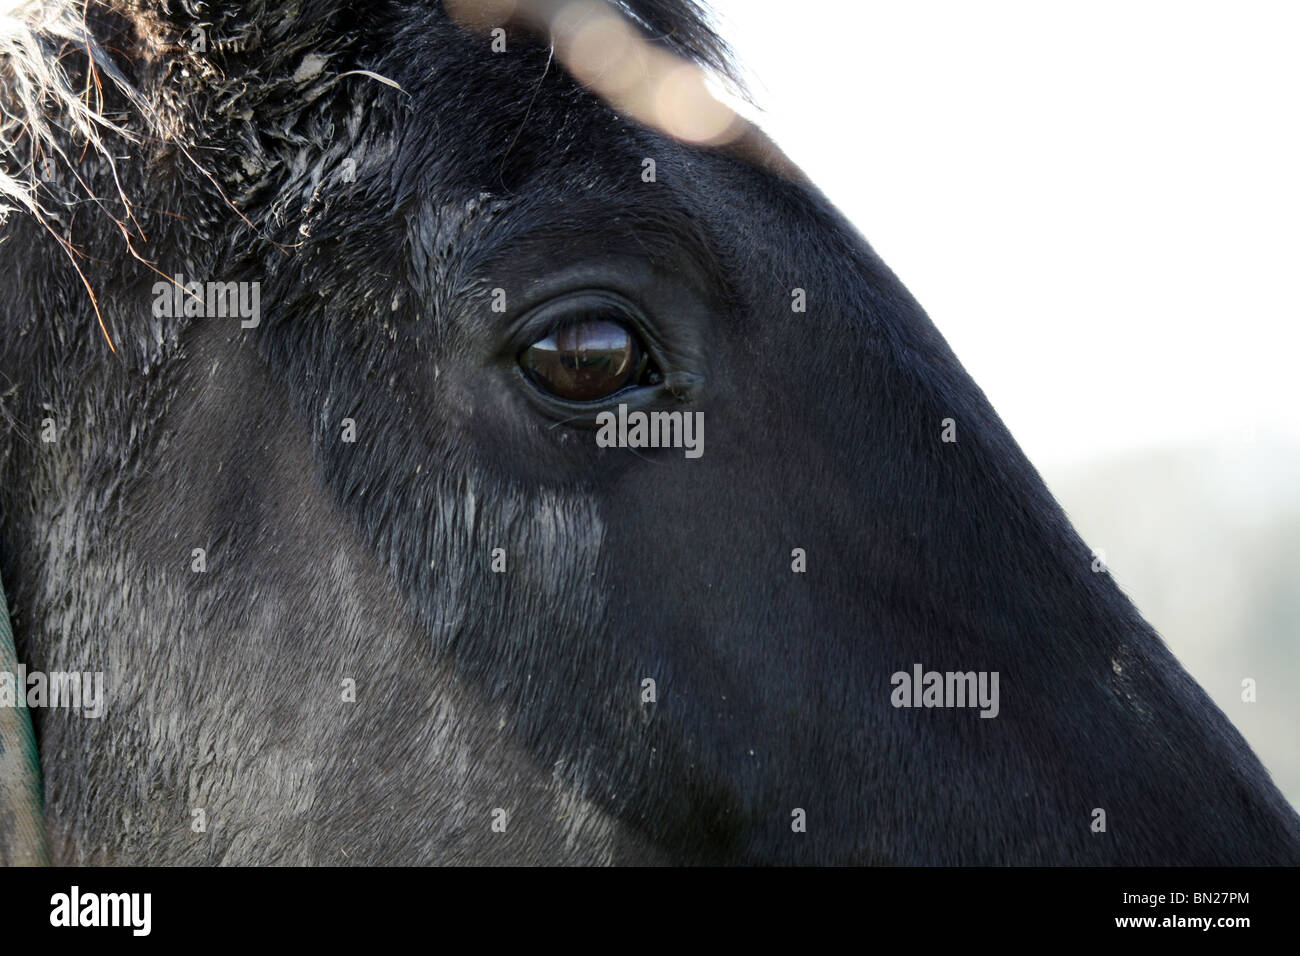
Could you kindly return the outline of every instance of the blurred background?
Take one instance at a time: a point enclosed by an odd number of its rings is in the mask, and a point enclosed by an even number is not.
[[[1297,407],[1300,232],[1300,3],[1251,0],[1234,4],[1157,0],[1088,2],[909,0],[710,0],[719,29],[734,47],[759,110],[746,109],[846,214],[920,301],[1114,577],[1253,746],[1293,804],[1300,803],[1300,413]],[[1240,700],[1245,677],[1256,680],[1257,702]]]

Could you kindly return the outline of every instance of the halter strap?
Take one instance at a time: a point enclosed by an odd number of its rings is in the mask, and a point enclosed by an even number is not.
[[[26,686],[18,686],[17,658],[3,586],[0,582],[0,683],[12,686],[14,697],[13,706],[8,705],[7,687],[0,686],[0,766],[0,865],[48,865],[49,859],[43,816],[43,790],[39,760],[32,723],[26,705]]]

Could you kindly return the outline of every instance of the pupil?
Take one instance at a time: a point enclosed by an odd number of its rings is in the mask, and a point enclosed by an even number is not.
[[[629,330],[617,323],[605,320],[595,320],[565,327],[534,343],[523,356],[523,365],[540,385],[558,396],[577,401],[595,400],[610,395],[626,386],[637,371],[639,350]]]

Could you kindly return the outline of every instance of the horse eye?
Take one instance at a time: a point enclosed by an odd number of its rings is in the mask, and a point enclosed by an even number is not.
[[[559,398],[582,402],[603,399],[643,380],[647,376],[648,357],[636,337],[627,327],[617,322],[600,319],[579,322],[564,327],[535,342],[519,356],[519,364],[537,386]]]

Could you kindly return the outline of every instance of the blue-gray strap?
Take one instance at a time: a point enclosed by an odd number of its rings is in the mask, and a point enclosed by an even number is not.
[[[49,863],[43,816],[43,793],[39,759],[31,720],[26,705],[26,681],[21,682],[6,600],[0,582],[0,865],[44,865]]]

